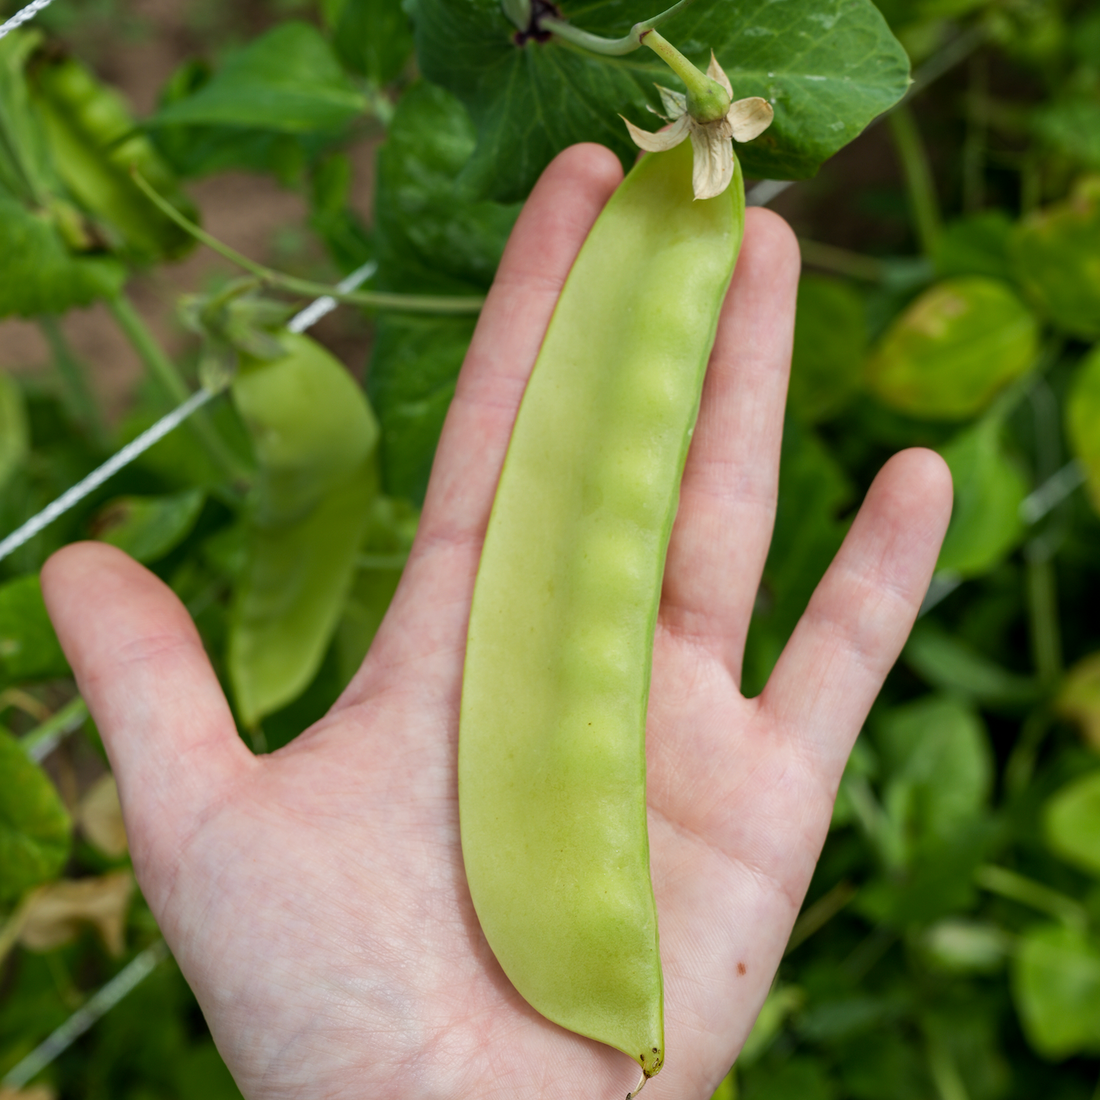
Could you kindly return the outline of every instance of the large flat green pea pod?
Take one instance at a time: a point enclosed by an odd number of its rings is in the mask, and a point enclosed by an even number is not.
[[[459,789],[462,845],[468,883],[481,926],[506,975],[530,1004],[553,1022],[624,1051],[651,1077],[664,1063],[663,996],[656,911],[650,878],[645,789],[645,722],[654,632],[666,551],[709,354],[743,232],[744,200],[740,169],[729,191],[711,200],[693,201],[691,146],[685,143],[669,152],[646,156],[617,190],[596,222],[568,277],[520,408],[498,488],[481,558],[469,627],[460,722]]]

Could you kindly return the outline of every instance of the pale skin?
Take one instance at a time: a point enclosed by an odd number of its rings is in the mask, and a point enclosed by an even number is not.
[[[463,879],[454,766],[465,632],[481,542],[518,401],[570,262],[622,171],[608,150],[590,145],[568,149],[548,168],[517,223],[466,361],[441,441],[417,539],[396,598],[361,670],[327,717],[276,754],[254,757],[241,740],[190,617],[169,589],[142,567],[106,544],[75,544],[54,555],[42,573],[47,604],[117,776],[139,883],[230,1067],[248,1100],[620,1098],[637,1082],[637,1067],[627,1056],[549,1024],[507,982],[482,937]],[[852,743],[912,625],[932,572],[951,507],[951,480],[942,459],[922,449],[900,453],[880,473],[761,696],[746,700],[738,690],[742,652],[772,528],[799,255],[791,229],[768,210],[749,210],[745,241],[714,349],[672,539],[656,639],[647,737],[649,826],[665,979],[667,1062],[643,1094],[650,1100],[705,1100],[733,1062],[769,988],[828,830],[833,799]]]

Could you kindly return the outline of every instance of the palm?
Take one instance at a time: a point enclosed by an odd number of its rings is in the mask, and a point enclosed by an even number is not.
[[[465,886],[458,838],[455,757],[465,629],[480,543],[515,409],[565,271],[619,171],[607,151],[583,146],[567,152],[549,169],[517,227],[467,362],[443,439],[416,546],[393,606],[363,668],[329,716],[276,755],[254,758],[244,748],[186,613],[156,579],[108,547],[71,546],[50,562],[42,577],[52,615],[113,759],[141,885],[245,1095],[260,1097],[616,1096],[634,1084],[635,1068],[625,1056],[548,1024],[509,986],[482,938]],[[924,452],[898,456],[880,478],[762,697],[745,701],[737,689],[741,649],[771,530],[797,259],[790,232],[771,215],[753,215],[712,363],[670,552],[655,651],[648,738],[651,854],[666,982],[667,1064],[646,1095],[704,1098],[732,1061],[766,993],[825,835],[835,789],[851,742],[910,626],[946,523],[951,491],[941,462]]]

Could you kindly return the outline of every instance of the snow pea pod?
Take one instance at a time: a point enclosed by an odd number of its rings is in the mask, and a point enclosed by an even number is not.
[[[378,427],[362,389],[339,362],[306,335],[280,333],[285,355],[270,362],[244,357],[230,390],[252,441],[258,469],[246,512],[245,564],[235,587],[228,637],[228,668],[241,721],[253,729],[263,717],[294,699],[313,679],[336,628],[354,576],[355,561],[378,485],[376,454]]]
[[[647,156],[633,169],[599,216],[568,277],[518,412],[482,551],[469,625],[461,710],[458,766],[461,837],[468,885],[483,931],[504,972],[529,1003],[550,1020],[630,1054],[648,1079],[664,1064],[663,997],[656,911],[650,877],[645,792],[645,722],[654,632],[666,552],[706,366],[744,229],[744,191],[739,167],[729,191],[712,199],[692,201],[692,146]]]

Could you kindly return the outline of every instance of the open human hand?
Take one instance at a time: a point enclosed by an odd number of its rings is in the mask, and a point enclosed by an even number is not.
[[[458,830],[456,747],[465,633],[481,543],[518,402],[569,265],[622,172],[614,155],[598,146],[577,146],[561,154],[546,171],[518,221],[472,343],[442,437],[417,537],[397,594],[362,669],[328,715],[279,752],[256,757],[245,747],[187,611],[163,583],[117,550],[101,544],[73,544],[51,558],[41,576],[50,614],[112,760],[140,885],[242,1091],[249,1099],[620,1098],[636,1081],[638,1066],[623,1054],[552,1025],[527,1005],[506,980],[482,936],[465,884]],[[655,644],[647,739],[649,831],[665,980],[667,1061],[646,1096],[705,1100],[733,1061],[769,988],[824,840],[844,762],[869,708],[905,640],[930,577],[950,511],[951,478],[939,457],[919,449],[895,456],[880,473],[761,696],[748,700],[738,692],[743,646],[771,534],[799,260],[795,238],[777,215],[753,209],[710,365],[669,552]]]

